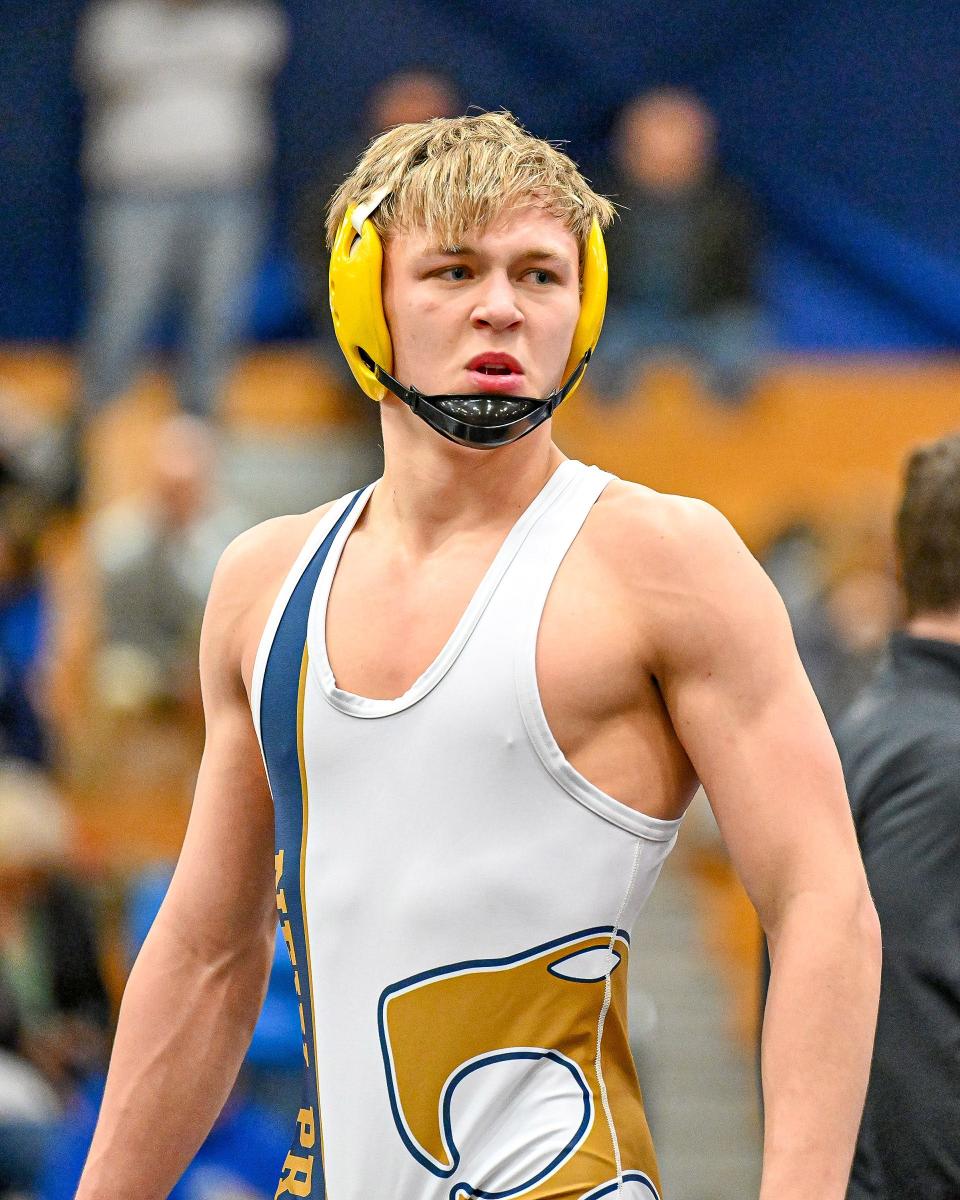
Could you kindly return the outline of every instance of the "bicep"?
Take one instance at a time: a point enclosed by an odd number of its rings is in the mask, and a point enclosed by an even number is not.
[[[205,951],[225,950],[270,927],[275,919],[273,859],[274,830],[272,802],[250,715],[238,712],[221,715],[209,726],[188,827],[167,902],[181,927],[190,926],[203,941]]]
[[[674,727],[705,788],[733,862],[765,925],[775,920],[785,901],[803,890],[860,886],[859,856],[838,756],[821,711],[800,662],[784,607],[765,574],[731,532],[709,557],[700,592],[683,598],[689,620],[667,654],[661,684]]]
[[[261,935],[272,935],[275,919],[273,851],[274,841],[273,804],[256,733],[240,675],[236,612],[229,597],[223,602],[224,589],[215,582],[201,638],[201,678],[206,726],[206,737],[189,822],[178,864],[163,910],[165,919],[173,920],[182,936],[199,940],[202,953],[228,952]]]

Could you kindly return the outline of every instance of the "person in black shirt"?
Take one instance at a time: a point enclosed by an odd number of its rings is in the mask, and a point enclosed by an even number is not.
[[[750,392],[760,365],[762,338],[757,282],[760,244],[759,215],[748,193],[719,167],[714,116],[694,94],[666,87],[634,98],[621,111],[614,136],[612,188],[621,216],[609,233],[610,297],[603,339],[591,371],[593,386],[612,398],[654,359],[679,355],[695,364],[708,391],[723,401],[741,401]]]
[[[907,612],[906,629],[893,635],[886,663],[840,724],[837,737],[867,875],[882,925],[884,952],[879,1018],[869,1087],[847,1199],[957,1200],[960,1195],[960,433],[917,450],[908,461],[904,494],[897,520],[898,558]]]

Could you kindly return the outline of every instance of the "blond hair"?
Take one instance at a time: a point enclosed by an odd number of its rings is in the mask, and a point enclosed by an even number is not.
[[[348,209],[384,189],[388,194],[370,217],[382,238],[400,230],[422,228],[444,245],[455,246],[467,229],[487,227],[503,210],[534,204],[560,219],[576,238],[581,249],[581,262],[594,219],[605,229],[615,215],[612,203],[592,190],[571,159],[554,145],[528,133],[508,111],[397,125],[375,138],[330,200],[326,230],[330,246]]]

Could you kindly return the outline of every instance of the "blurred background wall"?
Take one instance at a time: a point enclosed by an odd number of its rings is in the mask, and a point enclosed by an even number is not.
[[[401,68],[427,66],[448,71],[470,105],[511,108],[537,135],[564,139],[586,172],[602,184],[605,145],[617,107],[637,92],[664,82],[692,87],[718,116],[724,161],[764,203],[769,232],[762,287],[780,345],[809,350],[931,349],[954,346],[960,336],[960,224],[956,219],[960,163],[955,134],[960,82],[952,66],[960,54],[960,30],[950,6],[931,0],[811,0],[783,5],[740,0],[617,3],[612,0],[487,0],[486,4],[417,0],[397,6],[384,0],[347,5],[287,0],[292,50],[275,95],[280,137],[277,228],[258,297],[256,331],[263,338],[303,334],[304,324],[288,237],[294,197],[330,150],[361,130],[365,96],[378,79]],[[66,339],[76,330],[81,302],[77,251],[79,102],[70,79],[80,0],[6,0],[0,8],[0,184],[4,214],[0,227],[0,339]]]

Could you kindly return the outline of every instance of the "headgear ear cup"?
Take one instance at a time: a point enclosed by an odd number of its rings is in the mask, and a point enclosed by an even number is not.
[[[598,342],[604,318],[608,286],[608,268],[604,241],[599,222],[594,219],[588,238],[583,265],[580,314],[575,328],[568,360],[561,380],[565,382],[576,368],[585,353],[594,351]],[[572,394],[579,385],[579,379],[567,395]]]
[[[336,338],[354,376],[364,393],[379,403],[387,391],[360,357],[359,348],[388,372],[392,370],[392,345],[383,309],[381,280],[383,252],[382,243],[371,220],[363,220],[359,235],[353,225],[354,205],[347,210],[336,235],[331,252],[329,276],[330,305]]]
[[[355,378],[365,394],[379,403],[387,391],[362,359],[360,349],[387,372],[392,371],[392,346],[382,304],[382,243],[371,220],[363,219],[359,234],[354,225],[355,205],[346,212],[335,237],[331,253],[329,279],[331,312],[337,340]],[[607,296],[607,261],[602,232],[595,219],[588,238],[584,261],[581,294],[581,308],[563,375],[564,382],[569,378],[586,352],[594,350],[600,335]],[[570,390],[570,394],[580,385],[578,380]]]

